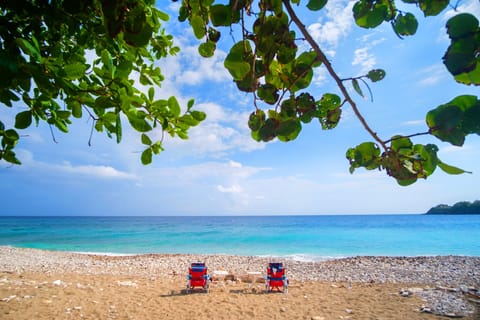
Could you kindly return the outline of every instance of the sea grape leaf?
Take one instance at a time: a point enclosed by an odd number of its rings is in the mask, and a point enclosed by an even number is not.
[[[357,79],[352,79],[352,83],[353,87],[355,90],[360,96],[364,97],[364,95],[360,87]]]
[[[198,48],[198,51],[201,56],[205,58],[209,58],[213,56],[216,49],[216,45],[214,42],[210,41],[206,41],[206,42],[200,44]]]
[[[379,167],[380,151],[379,147],[375,143],[371,142],[364,142],[354,148],[351,148],[347,150],[346,156],[350,163],[350,171],[352,174],[355,169],[360,167],[364,167],[368,170],[375,169]]]
[[[467,13],[460,13],[453,17],[448,20],[446,24],[447,32],[450,38],[454,39],[463,37],[473,32],[477,31],[479,24],[479,22],[477,18],[471,14]]]
[[[226,5],[218,4],[219,5],[214,5],[210,7],[210,17],[211,21],[214,26],[230,26],[232,22],[231,19],[231,14],[232,10],[230,6]]]
[[[73,80],[78,79],[84,76],[86,71],[88,67],[88,65],[81,63],[72,63],[74,64],[69,64],[63,67],[61,74],[61,76],[67,80]]]
[[[377,1],[373,3],[369,0],[361,0],[356,2],[353,8],[353,14],[357,25],[364,28],[374,28],[381,24],[387,18],[388,12],[388,6],[382,1]]]
[[[151,163],[152,161],[152,149],[149,147],[142,152],[141,157],[141,161],[143,165],[147,165]]]
[[[447,164],[439,160],[438,161],[438,167],[448,174],[455,175],[467,173],[471,173],[470,174],[473,172],[466,171],[460,168],[450,165]]]
[[[248,73],[250,72],[251,68],[250,63],[245,61],[245,56],[250,55],[252,51],[249,41],[240,41],[235,44],[231,49],[224,62],[224,66],[225,66],[232,76],[234,80],[243,80]]]
[[[174,117],[178,117],[180,115],[181,111],[180,105],[179,104],[175,96],[171,96],[168,100],[168,106],[171,112]]]
[[[17,114],[15,118],[15,128],[20,129],[25,129],[29,127],[31,125],[32,121],[32,112],[29,110],[25,111],[24,111]]]
[[[328,0],[309,0],[308,5],[307,3],[307,8],[313,11],[317,11],[320,10],[326,5],[327,1]]]
[[[437,15],[447,7],[450,1],[448,0],[419,0],[418,2],[421,10],[423,11],[425,16],[435,16]]]
[[[141,142],[145,145],[152,145],[152,140],[144,133],[142,133],[141,138]]]
[[[366,76],[373,82],[376,82],[381,80],[385,77],[386,73],[383,69],[372,69],[374,70],[370,70]]]
[[[199,16],[195,14],[193,14],[190,19],[190,24],[192,27],[194,34],[197,39],[202,39],[205,35],[205,27],[203,19]]]
[[[418,22],[414,15],[410,13],[405,13],[407,14],[398,14],[393,24],[394,29],[397,34],[404,36],[414,35],[416,33],[418,26]]]

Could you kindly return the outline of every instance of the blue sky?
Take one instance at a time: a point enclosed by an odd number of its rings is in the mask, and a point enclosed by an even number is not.
[[[439,203],[452,204],[458,201],[472,201],[480,199],[480,137],[469,135],[463,148],[456,148],[430,137],[415,138],[413,143],[436,143],[440,148],[439,156],[445,162],[474,172],[457,176],[448,175],[439,170],[427,179],[408,187],[401,187],[383,172],[358,169],[352,176],[345,153],[348,148],[371,139],[347,105],[338,128],[324,132],[316,121],[304,126],[299,138],[292,142],[257,143],[251,139],[247,123],[249,113],[253,111],[253,96],[237,91],[222,61],[233,41],[225,29],[215,56],[209,59],[201,58],[197,52],[198,42],[187,25],[177,22],[178,3],[159,1],[161,9],[171,14],[171,19],[165,26],[182,49],[180,55],[158,62],[166,79],[157,94],[158,98],[174,95],[185,105],[190,98],[195,98],[196,108],[207,112],[207,120],[190,131],[190,140],[167,139],[164,144],[166,151],[154,158],[153,165],[143,166],[140,161],[141,144],[137,132],[126,131],[120,145],[99,132],[93,135],[92,146],[88,146],[91,123],[86,119],[77,120],[66,135],[55,131],[56,144],[52,139],[49,128],[45,124],[25,130],[16,151],[24,165],[14,167],[0,162],[1,215],[228,215],[422,213]],[[416,36],[399,40],[387,23],[374,30],[361,29],[354,24],[349,1],[330,1],[323,13],[300,12],[301,19],[331,60],[335,69],[343,77],[358,76],[374,68],[383,68],[387,73],[385,80],[371,85],[374,101],[353,94],[363,115],[378,134],[385,139],[395,134],[409,134],[427,131],[424,119],[426,112],[460,94],[479,94],[478,87],[468,87],[456,84],[440,61],[449,43],[443,26],[452,12],[447,10],[437,17],[425,20],[419,10],[412,6],[406,7],[421,21]],[[326,92],[339,93],[321,67],[315,75],[311,91],[320,95]],[[480,1],[468,0],[460,3],[460,10],[470,12],[480,19]],[[0,107],[0,116],[6,125],[13,125],[12,115],[23,106],[17,105],[14,110]]]

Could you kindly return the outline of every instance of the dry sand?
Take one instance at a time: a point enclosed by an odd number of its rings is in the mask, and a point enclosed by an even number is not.
[[[261,275],[269,259],[256,257],[173,255],[156,255],[112,257],[0,247],[0,319],[215,319],[381,319],[447,319],[447,317],[421,312],[422,306],[427,307],[434,302],[422,301],[422,296],[413,292],[439,292],[447,295],[446,299],[455,304],[475,296],[465,293],[478,292],[480,281],[480,258],[452,257],[409,258],[361,257],[313,263],[285,261],[290,282],[288,293],[265,293]],[[187,263],[201,260],[206,261],[213,278],[209,294],[200,291],[189,294],[185,293]],[[474,303],[466,303],[465,319],[480,319]],[[223,270],[230,274],[227,278],[214,275],[215,270]],[[400,292],[413,293],[406,298]]]

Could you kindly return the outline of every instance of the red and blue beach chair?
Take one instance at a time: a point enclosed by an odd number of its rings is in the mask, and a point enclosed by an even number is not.
[[[187,277],[187,287],[186,292],[189,293],[194,289],[200,287],[208,293],[209,288],[210,276],[208,273],[208,270],[205,263],[192,263],[189,269],[189,273]]]
[[[267,275],[265,279],[266,291],[267,293],[274,290],[285,293],[288,291],[288,280],[286,276],[286,270],[282,263],[275,262],[277,263],[269,263],[267,270]]]

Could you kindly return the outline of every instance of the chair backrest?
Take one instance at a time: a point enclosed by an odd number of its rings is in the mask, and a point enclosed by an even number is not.
[[[267,269],[267,273],[269,276],[276,277],[280,277],[284,275],[285,273],[285,269],[282,263],[275,262],[277,263],[269,263],[269,265]]]
[[[202,277],[207,274],[208,270],[205,264],[206,263],[192,263],[190,268],[189,269],[189,273],[193,278],[198,277]]]

